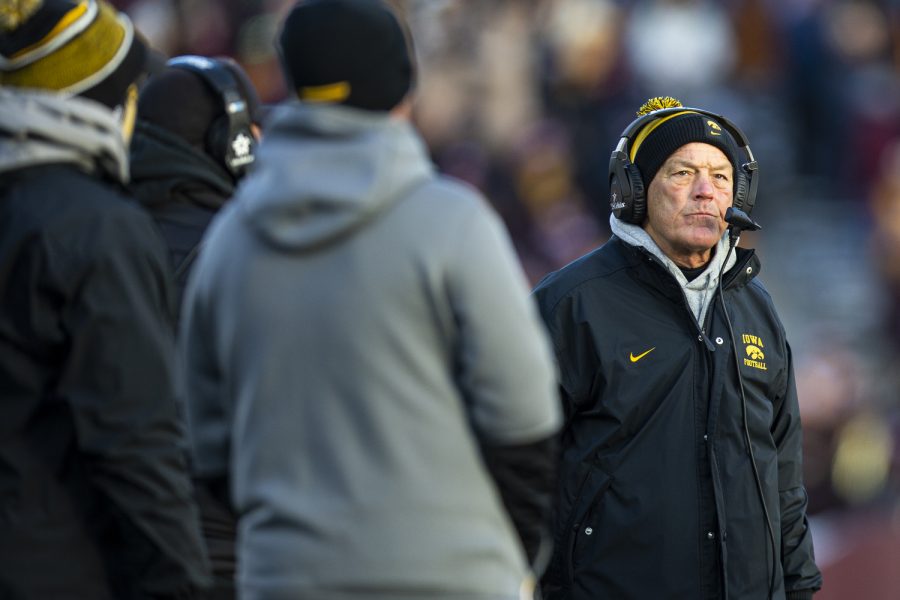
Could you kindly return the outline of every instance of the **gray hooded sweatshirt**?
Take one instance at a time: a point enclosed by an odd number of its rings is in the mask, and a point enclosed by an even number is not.
[[[228,475],[238,520],[239,585],[243,598],[515,598],[529,571],[514,530],[479,453],[478,443],[525,444],[551,436],[561,424],[551,355],[526,282],[501,221],[474,190],[435,173],[421,141],[408,123],[378,114],[340,107],[290,105],[277,110],[260,148],[256,169],[211,227],[186,293],[182,337],[194,463],[201,476]]]

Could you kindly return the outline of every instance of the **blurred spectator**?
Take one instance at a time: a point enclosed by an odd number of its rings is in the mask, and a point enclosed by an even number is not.
[[[164,248],[150,218],[122,192],[129,179],[128,143],[133,132],[138,83],[146,66],[146,46],[127,17],[103,2],[48,1],[3,3],[0,13],[0,314],[0,387],[2,391],[0,449],[0,596],[9,599],[54,598],[130,599],[199,597],[210,578],[185,459],[184,425],[174,391],[171,287]]]
[[[900,78],[893,62],[890,25],[886,12],[876,2],[869,0],[841,0],[830,5],[826,13],[827,40],[839,63],[840,98],[846,115],[840,120],[844,123],[831,125],[845,127],[842,143],[833,149],[831,169],[835,162],[848,165],[839,173],[840,181],[851,194],[856,194],[860,202],[864,202],[881,165],[881,156],[892,140],[900,136]]]
[[[833,337],[823,330],[818,337],[820,343],[818,351],[803,356],[797,362],[796,376],[801,417],[804,430],[804,480],[809,497],[808,513],[813,514],[846,506],[848,501],[835,486],[832,478],[836,449],[839,443],[840,429],[860,408],[863,398],[862,372],[853,355],[846,350],[839,338]]]
[[[596,227],[603,237],[608,235],[608,162],[612,147],[609,142],[620,132],[611,124],[626,121],[633,114],[632,81],[628,66],[624,60],[623,31],[627,24],[624,9],[609,0],[559,0],[545,3],[539,22],[546,24],[539,32],[543,45],[540,77],[546,114],[564,127],[570,140],[572,183],[576,188],[592,221],[583,227]]]
[[[203,234],[213,217],[232,195],[238,182],[253,166],[256,144],[260,136],[263,113],[259,98],[247,75],[237,63],[227,58],[212,59],[189,55],[170,60],[166,68],[151,77],[140,92],[135,133],[130,150],[132,177],[130,189],[152,215],[159,226],[167,243],[178,292],[177,299],[179,313],[182,294]],[[238,111],[226,113],[228,101],[244,102]]]
[[[779,16],[766,5],[767,0],[736,0],[725,4],[728,8],[736,37],[735,46],[736,51],[733,84],[743,89],[763,88],[770,91],[780,82],[785,66],[782,59],[784,41],[778,29]]]
[[[729,16],[721,3],[708,0],[645,0],[635,3],[626,25],[626,54],[639,84],[650,95],[670,94],[680,98],[692,98],[692,105],[707,104],[704,94],[726,83],[735,67],[736,56],[735,35]]]
[[[534,249],[542,261],[542,268],[528,273],[534,281],[556,266],[568,263],[600,244],[606,237],[585,205],[585,201],[575,182],[575,163],[572,155],[568,130],[558,121],[548,120],[536,123],[522,131],[510,162],[514,179],[516,195],[526,214],[534,235]]]
[[[898,365],[900,365],[900,137],[896,137],[878,162],[879,168],[878,175],[873,186],[871,206],[871,214],[873,226],[871,256],[882,276],[887,307],[884,322],[886,336]]]
[[[180,311],[183,290],[201,245],[201,238],[215,215],[231,197],[237,184],[252,167],[262,118],[260,101],[246,74],[235,61],[225,58],[212,59],[190,55],[175,58],[162,70],[152,75],[141,91],[138,103],[136,131],[130,148],[132,179],[129,188],[154,218],[168,246],[171,270],[176,284],[176,322]],[[235,519],[228,505],[218,500],[224,480],[201,480],[194,481],[204,537],[212,565],[214,580],[209,600],[224,600],[236,597],[233,582],[235,566]],[[227,113],[229,106],[239,109]]]

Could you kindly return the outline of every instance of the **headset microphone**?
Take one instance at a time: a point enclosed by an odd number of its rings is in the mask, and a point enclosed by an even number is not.
[[[739,232],[747,230],[750,231],[756,231],[761,229],[760,225],[749,217],[749,215],[740,209],[733,207],[728,207],[725,214],[725,220],[730,226],[730,230]]]
[[[742,232],[746,230],[751,231],[756,231],[761,229],[760,225],[749,217],[750,216],[740,209],[732,206],[727,208],[724,219],[729,225],[728,229],[729,235],[729,244],[728,253],[730,254],[737,242]],[[722,273],[720,271],[720,278]]]

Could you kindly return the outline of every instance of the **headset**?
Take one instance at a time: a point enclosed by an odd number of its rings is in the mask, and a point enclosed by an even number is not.
[[[198,74],[210,89],[222,100],[225,114],[213,121],[207,132],[205,142],[207,152],[222,163],[235,179],[242,177],[254,163],[257,143],[251,127],[252,123],[247,102],[242,95],[236,78],[222,61],[201,56],[187,55],[174,58],[166,62],[167,66],[186,70]]]
[[[639,169],[631,160],[629,156],[633,139],[644,127],[657,120],[682,112],[700,114],[714,119],[730,133],[748,160],[736,169],[733,206],[749,215],[755,203],[758,182],[757,175],[758,166],[743,132],[734,124],[723,116],[704,110],[687,107],[675,107],[653,111],[634,120],[623,132],[615,149],[611,154],[609,166],[610,190],[610,207],[615,216],[621,220],[632,224],[641,225],[647,213],[647,200],[645,186]]]

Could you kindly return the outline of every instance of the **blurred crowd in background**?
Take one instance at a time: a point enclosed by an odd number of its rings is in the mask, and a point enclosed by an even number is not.
[[[393,0],[410,24],[419,61],[416,120],[440,169],[482,189],[505,220],[531,283],[605,241],[609,235],[607,193],[609,156],[622,131],[648,96],[671,95],[688,105],[721,113],[744,129],[760,166],[761,182],[754,214],[764,230],[744,237],[742,245],[756,248],[763,262],[762,278],[773,295],[792,341],[805,435],[805,475],[819,561],[826,572],[826,587],[817,598],[844,598],[838,573],[829,578],[828,566],[852,560],[853,597],[896,598],[900,577],[880,568],[900,561],[900,0]],[[126,10],[153,47],[163,54],[231,55],[246,68],[266,103],[287,98],[272,42],[279,20],[295,0],[122,0],[113,3]],[[861,578],[875,587],[860,589]]]

